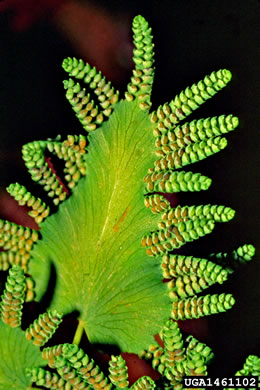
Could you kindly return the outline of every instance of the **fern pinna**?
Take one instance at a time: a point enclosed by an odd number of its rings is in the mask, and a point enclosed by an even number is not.
[[[221,205],[179,206],[172,208],[170,202],[160,193],[170,193],[207,190],[212,182],[210,178],[182,168],[218,152],[226,147],[227,141],[224,135],[238,126],[238,119],[230,114],[185,122],[186,117],[225,86],[231,80],[231,73],[224,69],[213,73],[183,91],[172,100],[152,110],[151,95],[154,76],[154,56],[151,29],[143,16],[136,16],[133,21],[134,57],[135,68],[123,98],[96,68],[74,58],[65,59],[62,66],[70,78],[64,82],[66,96],[83,128],[83,134],[28,143],[22,149],[23,158],[33,180],[42,186],[58,210],[51,214],[49,205],[28,191],[22,184],[16,183],[9,186],[7,190],[21,204],[31,208],[30,214],[40,226],[39,232],[2,220],[0,226],[2,271],[12,267],[10,276],[16,271],[17,284],[22,279],[26,290],[11,298],[7,287],[2,299],[1,310],[2,319],[5,323],[1,334],[11,334],[8,325],[20,325],[22,299],[40,301],[47,289],[51,274],[55,272],[56,282],[48,314],[43,315],[25,331],[30,348],[38,348],[46,342],[60,323],[60,313],[66,314],[79,311],[79,324],[72,344],[57,346],[43,351],[44,358],[56,372],[46,370],[41,358],[21,364],[29,368],[28,377],[39,386],[64,389],[92,389],[129,388],[127,368],[122,357],[112,357],[110,364],[110,375],[108,380],[91,359],[77,346],[84,330],[92,343],[115,345],[122,351],[139,353],[149,359],[163,377],[157,388],[182,388],[181,382],[184,375],[207,375],[206,367],[212,356],[211,350],[194,339],[187,338],[185,347],[176,320],[195,318],[226,311],[234,305],[234,297],[230,294],[196,295],[215,283],[223,283],[233,268],[219,263],[226,255],[220,253],[207,259],[171,253],[186,243],[211,233],[216,223],[226,222],[234,217],[234,210]],[[47,152],[64,161],[64,184],[59,178],[46,157]],[[254,254],[253,245],[245,245],[233,252],[233,259],[251,260]],[[133,385],[132,389],[154,389],[156,384],[148,377],[142,377]],[[5,365],[1,362],[0,388],[5,388],[9,380]],[[154,345],[154,334],[160,332],[164,346]]]

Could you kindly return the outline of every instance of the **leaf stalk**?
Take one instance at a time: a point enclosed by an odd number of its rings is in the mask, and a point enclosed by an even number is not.
[[[79,345],[84,331],[84,328],[85,322],[81,320],[79,320],[78,324],[73,340],[73,344]]]

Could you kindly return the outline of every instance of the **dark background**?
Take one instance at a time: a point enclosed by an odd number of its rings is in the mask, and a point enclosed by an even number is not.
[[[232,250],[244,243],[251,243],[258,247],[256,261],[238,270],[223,287],[213,290],[233,293],[237,301],[234,309],[223,315],[209,317],[209,334],[207,341],[216,354],[216,361],[211,370],[212,374],[232,374],[241,367],[248,354],[260,354],[260,322],[259,305],[260,299],[259,222],[259,138],[258,134],[259,116],[258,112],[259,70],[259,3],[253,0],[223,1],[193,0],[180,2],[167,0],[141,1],[114,1],[92,2],[112,15],[114,19],[120,19],[122,15],[129,31],[129,43],[131,38],[131,20],[134,15],[141,14],[147,18],[153,29],[156,57],[156,76],[153,91],[153,107],[172,99],[177,93],[215,70],[226,68],[231,70],[233,78],[230,84],[192,115],[191,119],[231,113],[240,117],[240,127],[228,136],[229,146],[219,154],[190,168],[213,178],[212,187],[204,194],[181,194],[178,201],[182,204],[218,203],[233,207],[236,211],[236,217],[230,223],[218,226],[212,235],[186,248],[186,253],[203,256],[210,252]],[[64,56],[79,56],[50,19],[42,18],[24,32],[14,32],[10,27],[12,13],[8,12],[0,16],[0,185],[2,189],[11,182],[29,183],[29,177],[22,163],[20,149],[23,144],[32,140],[54,137],[58,134],[78,134],[80,126],[64,96],[62,81],[66,77],[60,65]],[[113,81],[123,91],[132,70],[127,66],[129,60],[122,51],[121,56],[123,70],[120,82]]]

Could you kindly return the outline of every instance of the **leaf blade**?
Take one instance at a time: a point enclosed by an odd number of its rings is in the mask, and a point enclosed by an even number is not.
[[[34,366],[43,366],[47,363],[42,358],[40,350],[31,343],[26,340],[24,332],[19,328],[12,328],[0,321],[0,389],[3,390],[9,389],[26,390],[31,383],[30,377],[26,376],[26,368]]]
[[[111,116],[109,124],[105,124],[90,136],[89,153],[87,157],[87,174],[76,187],[71,197],[59,209],[58,213],[48,218],[43,224],[41,231],[43,239],[35,248],[30,269],[35,280],[39,300],[49,279],[42,280],[46,264],[53,262],[56,271],[57,281],[51,308],[55,308],[65,314],[75,310],[79,310],[81,320],[85,321],[87,334],[92,342],[114,344],[127,351],[136,352],[153,341],[153,336],[161,327],[170,314],[170,305],[165,285],[162,283],[159,260],[150,260],[141,246],[141,240],[144,233],[155,228],[161,217],[153,214],[144,206],[143,177],[156,158],[150,118],[138,108],[137,103],[120,102]]]

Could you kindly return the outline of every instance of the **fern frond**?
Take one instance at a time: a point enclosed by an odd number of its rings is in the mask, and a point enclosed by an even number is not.
[[[185,374],[189,376],[195,376],[199,375],[202,376],[206,376],[207,374],[207,366],[205,360],[201,354],[193,350],[191,350],[187,359],[185,363]]]
[[[62,353],[63,344],[59,344],[61,345],[56,345],[52,347],[44,348],[42,352],[42,355],[43,359],[48,361],[48,364],[50,368],[54,368],[55,367],[54,362],[56,357],[61,355]]]
[[[188,338],[186,347],[176,320],[195,318],[226,311],[234,305],[234,297],[230,294],[196,296],[213,283],[223,283],[227,278],[229,270],[210,261],[189,256],[169,255],[169,252],[211,232],[216,222],[226,222],[233,218],[234,212],[231,208],[217,205],[174,207],[159,192],[199,191],[209,189],[211,179],[198,173],[173,171],[212,155],[225,147],[227,142],[223,136],[238,125],[238,119],[231,115],[195,120],[180,125],[176,125],[228,83],[232,74],[226,70],[214,72],[150,114],[152,85],[154,76],[154,56],[151,29],[143,16],[137,16],[133,22],[135,68],[123,100],[119,101],[119,94],[98,70],[80,60],[68,58],[62,64],[70,79],[64,81],[66,96],[84,129],[91,133],[87,155],[86,136],[69,135],[63,143],[60,139],[31,142],[23,147],[23,158],[34,181],[40,184],[57,205],[66,199],[68,192],[44,155],[49,152],[65,162],[64,175],[69,189],[73,189],[82,177],[87,175],[67,202],[49,219],[43,221],[49,214],[48,206],[17,183],[9,187],[9,191],[19,202],[33,208],[32,215],[41,226],[41,238],[33,252],[33,260],[20,294],[27,294],[27,300],[32,300],[35,279],[36,299],[40,301],[44,295],[49,281],[51,262],[57,271],[54,294],[51,303],[51,309],[56,307],[68,314],[75,310],[79,312],[79,324],[73,344],[64,344],[45,349],[42,354],[52,369],[57,369],[58,375],[39,368],[29,371],[37,384],[48,388],[110,390],[114,387],[127,390],[129,386],[127,365],[121,356],[111,358],[109,379],[78,345],[83,329],[91,342],[99,344],[116,344],[122,351],[137,352],[150,344],[149,350],[140,352],[166,378],[162,383],[165,389],[183,389],[182,380],[184,375],[207,375],[207,362],[212,359],[212,350],[194,338]],[[26,269],[32,246],[39,236],[33,239],[33,231],[5,222],[0,222],[0,245],[7,251],[0,255],[0,267],[6,269],[15,263]],[[39,347],[47,342],[61,322],[61,316],[55,310],[41,315],[25,332],[20,330],[24,344],[22,353],[28,344],[40,354]],[[252,246],[245,246],[232,253],[235,259],[249,261],[253,253]],[[155,383],[150,377],[142,377],[132,386],[132,390],[155,388]],[[7,287],[14,288],[9,277],[1,305],[2,320],[7,319],[5,308],[11,300]],[[18,327],[24,295],[15,300],[17,307],[16,320],[7,322]],[[163,345],[153,344],[153,337],[172,316],[160,332]],[[84,81],[96,96],[97,104],[83,86]],[[146,255],[162,256],[160,274],[160,259],[150,262]],[[3,335],[9,327],[2,323]],[[171,280],[161,284],[162,276]]]
[[[176,364],[176,365],[173,369],[169,370],[165,370],[165,372],[164,377],[162,381],[162,385],[163,386],[158,389],[167,390],[183,390],[182,379],[185,374],[184,368],[182,363],[178,364]]]
[[[194,376],[201,375],[199,376],[207,375],[207,367],[206,360],[201,353],[196,352],[194,349],[187,352],[186,353],[185,359],[179,362],[176,362],[171,368],[167,368],[164,373],[165,377],[169,380],[171,385],[173,389],[183,389],[182,380],[184,376]]]
[[[214,352],[213,354],[212,349],[205,344],[199,341],[194,337],[190,335],[191,336],[188,336],[186,340],[188,343],[188,345],[186,349],[187,356],[190,357],[191,355],[191,351],[195,351],[195,352],[200,354],[205,360],[205,363],[208,364],[211,362],[214,357]]]
[[[57,205],[66,199],[67,194],[59,180],[57,179],[56,175],[49,166],[45,158],[44,153],[46,148],[50,149],[51,141],[34,141],[23,146],[22,151],[23,158],[33,181],[37,182],[42,185],[44,190],[47,192],[48,196],[52,198],[55,205]]]
[[[194,297],[173,302],[172,307],[171,317],[175,320],[182,320],[187,319],[198,318],[209,315],[227,311],[229,309],[234,305],[235,301],[234,297],[230,294],[226,294],[222,294],[206,295],[207,296]]]
[[[249,244],[244,244],[236,249],[229,253],[228,252],[224,252],[214,253],[210,254],[210,258],[214,259],[217,263],[223,266],[227,269],[229,273],[233,273],[235,268],[240,264],[245,264],[252,260],[255,254],[255,248],[253,245]]]
[[[238,126],[239,122],[238,118],[232,115],[221,115],[221,116],[204,119],[194,120],[190,122],[187,122],[182,125],[177,125],[174,129],[168,130],[156,138],[155,145],[159,150],[158,151],[161,155],[170,153],[186,146],[192,143],[197,142],[204,141],[211,138],[225,134],[233,130]],[[157,134],[155,131],[155,135]]]
[[[2,253],[1,258],[3,262],[3,267],[8,267],[14,264],[19,265],[23,268],[26,273],[27,270],[27,265],[30,257],[30,253],[34,245],[37,241],[39,237],[38,231],[28,228],[27,228],[5,220],[0,220],[0,245],[3,249],[8,251],[6,254]]]
[[[231,220],[235,216],[235,211],[229,207],[221,205],[213,205],[207,204],[209,205],[189,206],[178,206],[166,211],[162,216],[163,221],[160,225],[161,228],[165,228],[170,226],[175,225],[181,222],[185,222],[189,220],[195,221],[202,218],[210,219],[216,222],[227,222]]]
[[[125,93],[126,100],[131,101],[136,97],[139,102],[139,107],[143,110],[149,109],[151,105],[151,94],[154,75],[154,70],[153,66],[154,58],[153,60],[154,55],[151,31],[147,21],[140,14],[133,19],[133,37],[135,48],[133,54],[134,54],[133,59],[135,66],[131,80],[127,88],[128,92]]]
[[[128,368],[125,361],[121,355],[117,356],[111,356],[111,358],[109,362],[109,370],[110,374],[109,377],[112,384],[118,389],[127,390],[129,385],[128,378]]]
[[[156,389],[165,390],[170,390],[174,389],[179,390],[183,390],[183,377],[187,375],[192,376],[203,375],[207,375],[207,366],[214,356],[211,349],[204,344],[200,342],[192,336],[187,337],[185,341],[186,347],[184,344],[180,330],[177,322],[170,320],[168,320],[165,325],[159,333],[160,337],[164,344],[164,348],[162,348],[157,345],[152,345],[149,351],[142,351],[139,355],[140,357],[148,359],[154,358],[154,353],[160,352],[157,360],[160,362],[154,366],[162,376],[157,383]]]
[[[93,90],[99,101],[99,103],[102,109],[101,112],[102,113],[98,121],[98,124],[102,123],[101,118],[104,115],[108,117],[112,113],[114,105],[118,102],[119,98],[119,92],[106,79],[95,67],[91,67],[88,63],[84,63],[84,61],[80,59],[73,58],[67,57],[63,62],[62,67],[71,77],[82,80],[86,84]],[[83,93],[84,89],[77,91]],[[83,98],[85,96],[78,96],[79,98]],[[70,80],[71,85],[69,88],[73,86]]]
[[[169,292],[169,296],[172,301],[176,301],[182,299],[198,294],[212,285],[217,282],[214,280],[208,280],[204,277],[199,277],[195,275],[190,276],[186,275],[185,276],[181,276],[167,283],[167,285]],[[223,271],[222,274],[222,282],[226,280],[228,275],[228,271],[224,271],[225,273],[225,278],[223,278]]]
[[[59,356],[55,358],[55,369],[56,367],[58,373],[61,377],[61,378],[69,383],[72,387],[72,389],[90,390],[92,387],[88,385],[86,381],[82,379],[78,373],[68,362],[68,361],[61,356]]]
[[[32,246],[38,239],[38,232],[35,230],[21,226],[9,221],[4,220],[0,220],[0,246],[7,250],[11,250],[14,252],[18,252],[22,254],[31,250]]]
[[[161,338],[164,343],[164,354],[161,358],[161,362],[165,363],[165,369],[169,370],[177,364],[175,363],[179,363],[185,360],[185,352],[183,343],[182,336],[180,329],[177,323],[169,319],[162,329],[160,333]],[[159,372],[163,373],[162,368],[159,368]]]
[[[57,140],[37,141],[32,142],[25,145],[22,147],[23,158],[33,181],[38,182],[47,193],[49,197],[53,198],[53,203],[56,205],[65,200],[67,196],[67,192],[53,170],[48,164],[45,157],[45,151],[49,152],[55,155],[60,159],[65,161],[65,166],[64,170],[65,178],[70,189],[74,188],[80,178],[86,174],[85,159],[85,153],[86,139],[83,135],[77,136],[69,135],[65,141],[61,142]]]
[[[259,357],[255,355],[249,355],[247,358],[243,367],[243,369],[247,370],[249,374],[253,375],[254,376],[260,376],[260,357]],[[258,380],[260,379],[259,377]],[[237,373],[236,374],[237,376]]]
[[[243,244],[245,245],[241,246],[232,252],[232,257],[233,259],[238,261],[241,263],[245,263],[249,261],[251,261],[255,254],[255,248],[253,245],[249,244]]]
[[[181,171],[167,171],[162,172],[154,172],[147,174],[144,178],[145,188],[145,192],[149,193],[154,192],[174,193],[191,191],[192,192],[196,191],[207,190],[211,184],[212,180],[206,176],[201,175],[200,173],[196,173]]]
[[[152,390],[156,388],[155,382],[149,377],[148,376],[144,376],[140,378],[129,388],[132,390]]]
[[[188,275],[188,276],[195,275],[200,278],[205,278],[206,282],[207,281],[217,282],[221,284],[226,280],[228,271],[219,265],[212,262],[206,259],[193,257],[194,256],[172,255],[164,255],[162,258],[161,268],[162,272],[164,278],[169,279],[173,277],[178,278],[179,276],[183,276]]]
[[[96,130],[97,126],[101,125],[104,120],[104,115],[95,104],[94,100],[91,100],[90,93],[86,94],[85,88],[82,89],[79,83],[76,83],[71,79],[64,81],[64,87],[67,91],[66,93],[66,97],[70,103],[74,112],[75,112],[77,117],[85,130],[89,132]]]
[[[54,311],[50,311],[40,315],[29,327],[26,331],[26,336],[27,340],[32,340],[34,344],[38,346],[42,346],[50,339],[57,329],[62,320],[62,315],[55,310]]]
[[[88,355],[80,348],[75,344],[64,344],[60,347],[62,347],[61,353],[64,358],[66,358],[67,361],[72,364],[75,369],[78,369],[87,366],[90,362],[93,366],[94,362],[92,358],[91,360]]]
[[[107,390],[112,389],[112,385],[108,380],[103,373],[95,363],[93,359],[90,360],[87,354],[75,344],[65,344],[62,349],[62,355],[64,359],[58,356],[55,360],[55,366],[56,364],[56,359],[61,365],[63,360],[63,364],[70,368],[65,369],[70,372],[71,368],[83,381],[87,383],[96,390],[102,389]]]
[[[190,220],[181,222],[175,226],[173,225],[166,229],[164,229],[154,232],[143,237],[142,242],[142,247],[147,247],[146,252],[149,256],[157,256],[173,250],[182,246],[186,243],[200,238],[207,234],[211,233],[215,225],[214,221],[206,218],[202,218],[194,221]]]
[[[231,79],[231,71],[224,69],[216,72],[213,72],[198,83],[188,87],[178,95],[171,102],[158,107],[157,111],[151,114],[151,120],[154,125],[154,135],[159,136],[163,133],[167,132],[167,129],[173,128],[177,123],[185,118],[189,115],[207,100],[216,94],[220,90],[226,86]]]
[[[86,175],[86,167],[85,163],[86,151],[86,137],[82,135],[77,136],[73,135],[68,135],[66,140],[61,143],[55,143],[55,145],[49,142],[47,145],[48,150],[53,153],[57,155],[58,158],[64,160],[65,164],[64,173],[65,177],[64,177],[68,184],[67,184],[70,189],[73,189],[80,179],[82,177]]]
[[[34,219],[37,224],[40,224],[49,214],[50,208],[41,199],[34,196],[28,191],[27,191],[26,187],[19,184],[19,183],[8,185],[10,186],[6,189],[9,194],[17,201],[19,205],[25,205],[33,209],[27,213]]]
[[[27,264],[30,256],[29,254],[22,256],[16,253],[10,251],[8,252],[0,252],[0,269],[1,271],[5,271],[7,270],[13,266],[19,266],[24,270],[28,269],[27,268]],[[33,300],[34,296],[34,284],[33,279],[27,276],[25,279],[25,285],[26,283],[25,292],[25,301],[28,302]]]
[[[1,297],[0,308],[1,316],[1,320],[8,325],[14,328],[16,327],[20,327],[21,325],[22,310],[25,297],[25,279],[23,269],[19,266],[13,266],[10,270],[5,285],[5,289]]]
[[[31,378],[32,382],[33,382],[38,386],[40,386],[51,389],[66,390],[72,390],[72,385],[71,385],[57,374],[44,369],[40,367],[34,367],[36,368],[27,369],[27,373]]]
[[[164,153],[162,153],[163,157],[154,162],[154,166],[155,164],[154,170],[157,172],[163,172],[168,170],[181,168],[188,165],[202,160],[222,150],[227,146],[227,142],[226,138],[222,137],[216,137],[214,138],[210,138],[204,141],[196,142],[179,149],[164,156]]]
[[[236,372],[235,376],[248,376],[246,377],[254,376],[256,377],[256,381],[259,382],[260,380],[260,359],[258,356],[254,355],[249,355],[246,360],[244,364],[242,369]],[[235,388],[231,387],[227,388],[222,389],[224,390],[235,390]],[[239,388],[239,390],[245,390],[245,388]],[[258,386],[259,388],[259,383]]]

